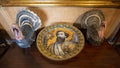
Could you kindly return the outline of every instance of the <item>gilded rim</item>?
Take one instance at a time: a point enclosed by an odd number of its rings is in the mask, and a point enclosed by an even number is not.
[[[115,7],[119,8],[120,6],[120,1],[114,1],[112,0],[108,1],[94,0],[91,1],[87,0],[89,1],[85,0],[48,0],[44,1],[42,0],[40,1],[36,0],[38,1],[32,0],[26,0],[28,1],[22,0],[1,0],[1,1],[0,5],[5,6],[75,6],[90,7]]]
[[[84,41],[85,43],[84,37],[81,31],[74,27],[75,26],[64,24],[58,24],[56,25],[50,26],[45,28],[38,34],[36,44],[37,42],[37,47],[39,51],[41,54],[49,59],[57,61],[60,61],[69,59],[75,56],[80,53],[84,46]],[[57,26],[61,26],[61,27],[74,30],[74,32],[76,32],[79,38],[79,44],[77,48],[76,46],[76,50],[75,48],[71,53],[67,54],[67,57],[65,58],[60,58],[57,56],[50,53],[43,47],[42,42],[43,36],[49,29],[54,28],[52,29],[59,27]]]

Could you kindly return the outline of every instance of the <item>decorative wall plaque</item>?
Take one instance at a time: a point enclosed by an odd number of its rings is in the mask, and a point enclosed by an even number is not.
[[[48,58],[52,60],[60,61],[62,60],[66,60],[71,58],[75,56],[83,49],[84,45],[84,37],[81,31],[80,31],[76,28],[73,26],[65,24],[58,24],[56,25],[50,26],[45,28],[38,34],[37,39],[37,47],[42,54],[43,55]]]

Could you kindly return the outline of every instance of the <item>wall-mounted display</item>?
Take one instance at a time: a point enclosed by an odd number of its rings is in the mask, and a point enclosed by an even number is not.
[[[37,47],[42,54],[46,57],[52,60],[60,61],[63,60],[69,59],[75,56],[80,53],[81,49],[82,50],[84,46],[84,37],[81,31],[78,30],[78,29],[71,25],[63,24],[58,24],[56,25],[50,26],[45,28],[38,34],[37,39]]]

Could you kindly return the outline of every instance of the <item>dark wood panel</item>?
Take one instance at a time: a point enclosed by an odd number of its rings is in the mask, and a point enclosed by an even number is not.
[[[38,49],[37,49],[35,44],[30,48],[26,49],[22,49],[16,46],[12,48],[9,49],[9,50],[0,61],[0,68],[119,68],[120,66],[120,57],[114,48],[109,45],[109,44],[105,42],[102,46],[97,46],[99,47],[93,46],[91,46],[87,44],[85,44],[85,46],[81,53],[75,57],[71,59],[65,61],[59,62],[50,60],[44,57],[39,53]]]

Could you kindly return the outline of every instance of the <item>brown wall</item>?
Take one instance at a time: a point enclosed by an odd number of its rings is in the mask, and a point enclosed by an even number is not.
[[[68,23],[73,24],[78,17],[86,11],[91,10],[89,9],[93,9],[94,8],[90,8],[74,7],[29,7],[29,9],[35,12],[39,16],[41,20],[43,25],[41,26],[47,26],[57,23],[64,23],[64,22]],[[10,31],[10,25],[13,23],[15,23],[16,15],[19,10],[23,8],[27,8],[25,7],[4,7],[0,8],[0,21],[1,23],[4,27],[9,33],[11,37],[13,37],[12,33]],[[120,9],[110,8],[96,8],[94,9],[98,9],[102,10],[105,16],[107,24],[105,34],[106,39],[108,36],[109,38],[110,33],[111,34],[115,27],[118,23],[120,16],[119,11],[120,13]]]
[[[0,29],[3,29],[2,25],[0,23]]]

